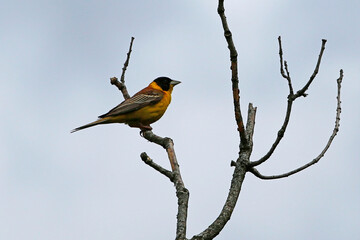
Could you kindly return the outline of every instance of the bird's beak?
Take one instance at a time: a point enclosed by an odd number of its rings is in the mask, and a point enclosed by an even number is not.
[[[171,80],[170,84],[174,86],[182,82],[179,81],[173,80],[172,80]]]

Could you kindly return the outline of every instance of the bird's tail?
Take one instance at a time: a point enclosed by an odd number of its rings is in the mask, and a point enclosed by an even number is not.
[[[103,124],[110,123],[108,119],[106,118],[102,118],[100,119],[99,119],[95,121],[85,125],[79,127],[72,130],[71,133],[87,128],[100,124]]]

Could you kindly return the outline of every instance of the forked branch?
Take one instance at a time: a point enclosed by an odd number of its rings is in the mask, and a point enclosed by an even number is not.
[[[331,135],[324,148],[318,156],[308,163],[298,168],[283,174],[268,176],[262,175],[258,170],[254,168],[250,168],[249,171],[259,178],[261,179],[268,180],[277,179],[287,177],[297,173],[313,165],[319,161],[325,154],[327,150],[328,150],[339,130],[340,123],[341,105],[341,101],[340,97],[341,93],[341,85],[343,78],[343,71],[341,68],[339,77],[337,80],[337,104],[335,121],[335,125]]]
[[[235,118],[240,138],[240,151],[237,160],[231,162],[231,166],[235,167],[231,182],[230,189],[227,198],[223,207],[217,218],[204,230],[190,239],[193,240],[209,240],[215,238],[222,230],[231,217],[237,202],[246,173],[249,172],[262,179],[276,179],[286,177],[299,172],[316,163],[322,158],[330,146],[339,129],[341,106],[340,93],[343,76],[343,70],[340,71],[340,76],[337,80],[338,88],[335,126],[331,135],[325,147],[317,157],[310,162],[290,172],[278,175],[268,176],[262,175],[255,167],[269,159],[279,144],[283,137],[290,119],[293,102],[301,96],[306,96],[306,92],[318,73],[323,53],[325,48],[326,40],[322,40],[322,45],[315,69],[307,83],[299,90],[295,94],[292,84],[287,62],[283,60],[283,52],[280,36],[278,39],[279,44],[280,70],[282,77],[286,79],[289,89],[287,108],[284,121],[273,144],[268,152],[259,160],[252,162],[249,161],[252,150],[253,138],[255,124],[256,108],[249,103],[247,123],[245,128],[240,107],[240,96],[238,72],[237,57],[238,56],[226,18],[224,6],[224,0],[219,0],[218,5],[218,13],[221,19],[225,37],[230,51],[231,68],[232,78],[231,76]],[[151,130],[141,131],[141,136],[149,141],[161,146],[166,150],[171,166],[171,171],[155,163],[145,152],[141,154],[141,159],[148,165],[168,178],[175,185],[178,202],[178,206],[176,236],[176,240],[186,240],[187,214],[188,208],[189,192],[186,188],[182,179],[175,153],[173,140],[169,138],[165,138],[155,135]],[[116,78],[111,78],[111,84],[116,85],[123,94],[125,99],[129,98],[125,84],[124,76],[128,65],[134,38],[132,38],[120,81]]]
[[[186,189],[182,179],[178,163],[176,157],[175,153],[173,140],[169,138],[164,138],[156,135],[151,131],[141,131],[141,136],[142,136],[149,141],[163,147],[166,151],[171,165],[172,171],[170,171],[161,166],[157,164],[144,152],[141,155],[141,159],[148,165],[160,173],[166,176],[174,185],[176,189],[176,195],[178,199],[177,228],[176,231],[176,240],[182,240],[186,238],[186,226],[188,206],[189,195],[189,191]],[[125,72],[128,66],[134,38],[132,37],[129,49],[126,60],[122,69],[121,82],[115,77],[111,78],[111,84],[117,86],[122,93],[124,98],[126,99],[130,98],[125,83]]]
[[[288,68],[287,62],[283,60],[283,53],[281,40],[281,36],[278,37],[279,49],[280,67],[280,72],[283,78],[285,78],[287,80],[289,88],[289,94],[292,95],[293,95],[293,89],[290,74]],[[284,70],[285,67],[285,71]],[[284,72],[286,71],[286,73]]]
[[[246,129],[245,129],[240,108],[240,96],[237,63],[237,53],[233,41],[231,32],[226,19],[224,5],[224,0],[219,0],[218,5],[218,13],[221,19],[225,37],[230,51],[230,55],[232,76],[232,86],[234,105],[235,117],[240,137],[240,150],[238,159],[231,162],[231,166],[235,167],[231,182],[230,189],[227,198],[223,207],[217,218],[202,232],[192,237],[191,240],[211,240],[219,234],[230,219],[237,202],[246,173],[252,148],[252,137],[254,129],[256,110],[251,104],[249,105],[248,118]]]
[[[170,162],[172,168],[172,172],[168,171],[161,167],[150,162],[145,162],[156,170],[165,175],[174,183],[176,190],[176,195],[178,199],[178,207],[177,222],[176,239],[181,240],[185,239],[186,235],[186,230],[187,216],[189,195],[189,191],[185,187],[184,183],[182,179],[179,167],[175,153],[173,140],[169,138],[163,138],[156,135],[151,132],[153,131],[146,131],[142,133],[142,134],[145,139],[161,146],[167,151]],[[143,155],[147,153],[142,153],[142,158],[146,156]]]
[[[259,165],[269,159],[275,150],[282,139],[284,135],[288,125],[290,118],[292,107],[294,101],[301,96],[306,96],[306,91],[315,78],[319,70],[321,61],[325,47],[326,42],[323,38],[320,52],[318,58],[316,66],[310,78],[303,88],[298,91],[294,95],[293,89],[292,82],[288,68],[287,62],[283,60],[283,53],[281,39],[280,35],[278,39],[279,45],[280,68],[280,72],[283,78],[287,80],[289,88],[289,92],[285,117],[284,121],[279,131],[275,140],[270,149],[263,157],[256,161],[250,163],[251,166],[255,166]]]
[[[126,99],[130,98],[130,94],[129,96],[125,83],[125,73],[127,69],[129,63],[130,57],[132,51],[132,47],[134,39],[134,37],[131,37],[131,40],[128,53],[127,52],[127,57],[123,67],[121,76],[120,81],[115,77],[110,78],[110,80],[111,84],[117,86],[117,87],[122,93],[124,97],[124,99]]]

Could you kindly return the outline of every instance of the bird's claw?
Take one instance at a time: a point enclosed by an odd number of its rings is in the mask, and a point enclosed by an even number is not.
[[[145,132],[150,131],[152,130],[150,129],[141,129],[140,132],[140,136],[143,137],[144,137]]]

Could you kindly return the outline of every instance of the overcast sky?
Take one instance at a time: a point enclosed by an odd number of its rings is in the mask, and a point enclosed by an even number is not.
[[[149,84],[156,77],[164,75],[183,82],[174,89],[172,103],[163,118],[153,125],[155,134],[172,137],[185,184],[190,192],[187,238],[203,231],[219,214],[227,195],[233,170],[229,162],[237,158],[239,141],[233,114],[229,56],[215,0],[181,1],[77,1],[32,1],[2,0],[0,11],[0,108],[2,113],[0,132],[0,240],[56,240],[175,239],[177,205],[174,187],[169,180],[143,163],[138,155],[144,151],[160,165],[170,168],[164,150],[140,137],[138,130],[117,124],[96,127],[70,134],[71,129],[92,121],[122,101],[121,93],[109,83],[109,77],[120,76],[131,37],[135,37],[130,63],[126,76],[127,89],[132,94]],[[360,109],[359,105],[360,75],[360,2],[356,0],[341,1],[277,0],[241,1],[225,0],[227,18],[239,56],[239,70],[242,110],[246,117],[248,102],[258,106],[252,160],[256,160],[265,154],[273,142],[284,117],[288,91],[286,81],[280,77],[277,36],[282,35],[284,53],[296,91],[304,85],[313,71],[323,38],[328,40],[318,76],[308,92],[309,96],[296,101],[286,135],[271,159],[258,169],[264,174],[279,174],[293,169],[315,158],[324,147],[334,127],[336,103],[336,83],[340,68],[344,69],[340,131],[323,159],[316,165],[294,176],[282,180],[263,181],[247,173],[240,197],[232,217],[217,239],[263,239],[320,240],[360,239],[360,174],[359,137]]]

